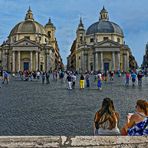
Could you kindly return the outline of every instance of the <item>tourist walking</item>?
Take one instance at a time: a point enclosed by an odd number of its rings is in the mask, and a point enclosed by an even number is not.
[[[49,78],[50,80],[50,75],[49,71],[47,72],[46,73],[46,84],[49,84],[50,83]]]
[[[68,89],[71,90],[72,88],[72,78],[70,74],[69,73],[67,77],[68,85]]]
[[[29,74],[28,70],[25,70],[24,73],[24,81],[28,81],[29,79]]]
[[[88,72],[85,77],[86,81],[86,87],[90,87],[90,77]]]
[[[128,86],[129,86],[130,74],[129,72],[126,72],[126,80],[125,85]]]
[[[64,81],[64,72],[62,70],[59,74],[59,78],[60,78],[62,84]]]
[[[42,72],[42,84],[44,84],[45,80],[45,72]]]
[[[8,85],[9,78],[9,74],[5,71],[3,71],[3,80],[2,84],[4,84],[6,80],[6,85],[7,83]]]
[[[148,102],[144,100],[138,100],[135,107],[135,113],[129,113],[127,116],[127,120],[125,124],[121,130],[121,134],[124,135],[137,136],[148,135]]]
[[[75,89],[76,75],[75,73],[73,74],[72,75],[72,89]]]
[[[80,89],[84,89],[85,85],[84,79],[84,75],[82,74],[81,73],[80,80]]]
[[[107,82],[108,78],[108,72],[106,70],[104,73],[104,81]]]
[[[40,77],[40,73],[41,75],[40,71],[37,71],[36,76],[37,74],[37,78],[39,81]]]
[[[142,86],[142,79],[144,75],[143,76],[142,71],[138,72],[137,79],[138,77],[138,86]]]
[[[132,80],[132,86],[135,86],[136,78],[137,76],[135,72],[132,72],[131,76]]]
[[[34,80],[35,78],[36,80],[36,72],[34,70],[32,74]]]
[[[20,80],[23,80],[23,72],[21,71],[19,71],[19,74]]]
[[[110,81],[113,81],[114,79],[114,72],[112,71],[110,71]]]
[[[120,131],[118,127],[119,120],[119,116],[118,112],[115,111],[115,108],[113,102],[110,98],[104,98],[104,100],[103,100],[101,109],[98,109],[100,110],[96,112],[94,119],[94,135],[108,136],[119,135],[120,135]]]
[[[102,74],[100,72],[98,75],[98,80],[97,85],[99,90],[102,90]]]

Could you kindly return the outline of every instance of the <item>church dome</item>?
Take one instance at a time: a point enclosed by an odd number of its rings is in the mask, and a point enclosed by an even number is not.
[[[100,17],[99,21],[93,24],[87,29],[86,34],[87,35],[89,35],[97,33],[114,33],[119,35],[124,36],[123,32],[119,25],[117,25],[117,24],[110,21],[109,20],[108,14],[107,10],[103,7],[103,8],[100,13]]]
[[[17,24],[11,31],[9,35],[10,36],[11,36],[18,34],[25,33],[29,34],[27,33],[31,34],[29,33],[38,34],[42,34],[46,35],[46,33],[44,27],[40,24],[38,22],[34,21],[32,12],[30,8],[29,9],[26,15],[25,20],[26,21],[23,21]]]
[[[113,22],[100,20],[100,21],[97,22],[91,25],[87,30],[86,35],[88,35],[98,33],[115,33],[119,35],[124,36],[123,33],[123,32],[119,25],[118,25],[114,23]]]

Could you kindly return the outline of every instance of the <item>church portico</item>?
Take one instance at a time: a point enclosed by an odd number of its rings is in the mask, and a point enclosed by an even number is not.
[[[23,71],[25,70],[34,71],[38,70],[40,66],[39,59],[39,54],[41,54],[37,51],[27,51],[19,50],[21,51],[17,50],[18,51],[13,50],[12,55],[12,68],[13,68],[12,70],[13,72],[18,71]]]

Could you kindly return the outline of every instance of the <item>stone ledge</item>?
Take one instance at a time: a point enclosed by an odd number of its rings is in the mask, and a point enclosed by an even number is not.
[[[33,147],[38,148],[62,148],[69,148],[73,147],[74,148],[84,148],[82,147],[89,148],[113,148],[134,148],[132,147],[141,148],[146,148],[148,144],[148,136],[137,136],[133,137],[125,136],[97,136],[99,137],[93,136],[68,136],[70,137],[62,136],[1,136],[0,139],[0,148],[8,147],[9,148],[29,148]]]

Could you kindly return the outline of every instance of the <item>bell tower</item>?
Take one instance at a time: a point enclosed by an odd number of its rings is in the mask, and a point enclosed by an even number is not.
[[[45,26],[45,30],[48,36],[49,41],[55,41],[55,34],[56,28],[51,21],[50,17],[48,21],[48,22]]]
[[[77,44],[78,46],[84,43],[85,41],[85,31],[84,26],[82,20],[82,18],[80,18],[80,23],[79,24],[76,32],[77,36]]]

